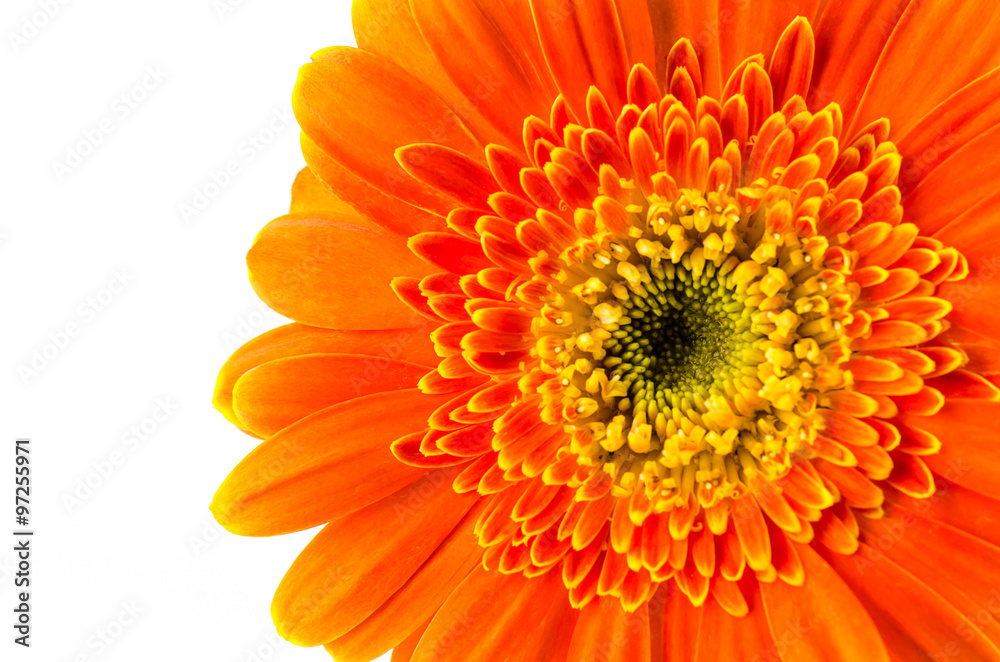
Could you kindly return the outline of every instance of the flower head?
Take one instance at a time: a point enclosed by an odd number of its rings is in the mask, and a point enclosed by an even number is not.
[[[773,647],[783,660],[917,660],[947,644],[947,627],[928,630],[923,614],[962,630],[961,659],[994,659],[1000,633],[975,574],[1000,562],[995,461],[984,426],[1000,400],[991,307],[993,237],[988,167],[969,173],[1000,119],[993,101],[1000,77],[972,47],[942,69],[930,31],[941,10],[852,2],[797,17],[780,2],[719,8],[717,36],[697,30],[706,7],[609,0],[515,3],[370,2],[354,2],[359,49],[328,48],[302,69],[294,100],[308,165],[293,188],[293,213],[265,227],[250,252],[251,281],[265,302],[299,322],[266,334],[238,351],[220,374],[215,403],[238,426],[267,439],[227,478],[212,508],[235,533],[270,535],[330,522],[293,565],[274,598],[279,632],[298,644],[324,644],[338,660],[368,660],[395,646],[401,659],[572,659],[760,659]],[[962,6],[946,19],[980,34]],[[870,11],[889,28],[854,27]],[[954,554],[971,567],[939,572]]]

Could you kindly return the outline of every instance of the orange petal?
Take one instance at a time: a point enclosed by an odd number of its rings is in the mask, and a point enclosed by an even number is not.
[[[426,320],[430,320],[439,323],[445,320],[436,313],[429,299],[420,288],[421,279],[413,277],[394,277],[390,284],[394,294],[412,311]]]
[[[565,647],[578,613],[571,608],[558,572],[549,572],[539,577],[526,578],[518,574],[507,575],[485,570],[480,566],[456,589],[438,611],[416,649],[413,659],[440,662],[466,662],[472,660],[521,660],[544,659],[550,655],[555,659],[565,659]]]
[[[645,0],[616,0],[617,9],[630,64],[634,65],[640,63],[644,64],[649,70],[655,70],[656,64],[656,58],[654,38],[652,29],[648,4]]]
[[[567,660],[605,660],[609,662],[651,662],[650,634],[648,605],[644,604],[633,613],[628,613],[622,608],[621,601],[615,597],[602,597],[592,601],[582,609],[574,631]]]
[[[1000,67],[984,75],[945,99],[896,142],[897,147],[904,158],[900,173],[900,188],[906,193],[928,173],[940,165],[971,140],[1000,123]],[[946,217],[938,216],[933,208],[926,210],[932,213],[933,223],[926,225],[922,215],[916,214],[908,204],[906,216],[926,229],[940,227]]]
[[[723,74],[720,69],[717,29],[719,22],[719,0],[707,0],[700,2],[690,2],[686,0],[663,0],[648,4],[656,49],[656,67],[649,66],[662,86],[666,80],[667,56],[678,40],[684,39],[696,54],[703,76],[704,92],[717,97],[722,93],[723,75],[729,76],[729,68]]]
[[[945,403],[945,398],[941,393],[932,388],[925,386],[917,394],[902,396],[894,396],[892,399],[895,409],[917,416],[931,416],[938,413]],[[874,398],[884,398],[888,396],[875,395]],[[895,413],[888,412],[892,415],[884,417],[893,417]]]
[[[794,639],[796,644],[786,646],[781,655],[782,662],[855,662],[862,659],[868,662],[888,662],[889,657],[877,629],[861,603],[848,586],[810,546],[800,544],[796,546],[804,568],[806,580],[802,587],[793,587],[781,581],[759,584],[773,640],[785,642]]]
[[[694,662],[715,662],[723,659],[729,662],[761,662],[772,659],[777,660],[778,649],[772,638],[756,587],[752,591],[756,604],[752,606],[748,615],[741,617],[733,617],[714,600],[708,602],[700,609],[704,611],[697,637],[697,655]]]
[[[397,149],[395,154],[398,162],[411,176],[452,197],[466,207],[485,210],[489,208],[489,197],[501,188],[492,175],[489,169],[458,151],[435,144],[410,144]]]
[[[452,591],[463,581],[482,559],[483,550],[473,536],[474,525],[482,509],[482,500],[465,517],[406,583],[362,623],[341,637],[324,645],[328,651],[338,662],[368,662],[404,642],[409,632],[431,618]]]
[[[938,377],[927,380],[927,385],[942,392],[946,399],[974,399],[994,401],[1000,400],[1000,390],[990,381],[978,374],[965,370],[958,369]]]
[[[878,519],[860,518],[862,534],[870,549],[855,556],[854,561],[861,571],[880,563],[883,556],[900,565],[958,609],[994,641],[1000,641],[1000,627],[995,610],[986,607],[997,602],[996,588],[1000,583],[1000,549],[961,531],[927,518],[922,508],[910,510],[897,505],[887,518]]]
[[[429,622],[418,628],[413,632],[401,643],[392,650],[390,662],[411,662],[413,654],[418,643],[424,633]]]
[[[479,97],[467,94],[454,83],[435,55],[415,19],[413,6],[405,0],[355,0],[352,4],[352,20],[357,44],[360,49],[377,54],[391,61],[422,81],[443,99],[469,128],[472,133],[486,142],[500,140],[511,146],[518,144],[519,130],[511,136],[504,136],[493,127],[481,111],[486,109],[480,98],[493,89],[490,85],[479,89]],[[426,3],[421,3],[416,6],[421,9]]]
[[[316,526],[360,509],[414,481],[427,471],[404,465],[393,456],[389,445],[396,439],[416,430],[425,429],[427,417],[447,397],[423,395],[416,389],[375,394],[338,404],[310,416],[286,428],[256,448],[230,473],[215,495],[211,508],[218,521],[229,530],[242,535],[274,535]]]
[[[824,513],[821,519],[813,525],[817,541],[825,547],[839,554],[851,555],[858,550],[858,536],[854,531],[848,528],[846,524],[829,513]]]
[[[453,207],[450,200],[407,175],[395,161],[394,152],[400,145],[432,141],[481,158],[483,144],[476,140],[453,110],[421,82],[385,58],[350,47],[331,47],[313,54],[313,62],[302,67],[293,95],[293,110],[306,135],[338,163],[376,188],[416,206],[444,215]],[[337,122],[330,122],[329,117],[337,117]]]
[[[927,339],[927,331],[922,327],[914,323],[902,320],[883,320],[872,324],[871,333],[867,337],[855,339],[852,344],[852,349],[866,350],[870,351],[915,345]]]
[[[897,17],[898,22],[888,39],[862,98],[848,134],[882,116],[889,117],[894,131],[904,134],[941,100],[964,86],[993,67],[994,55],[993,46],[1000,38],[1000,21],[996,20],[996,7],[988,1],[974,0],[953,6],[946,3],[926,3],[909,7]],[[875,23],[884,29],[886,25]]]
[[[844,414],[857,418],[872,416],[879,411],[878,402],[872,398],[857,391],[845,391],[833,392],[827,396],[830,407]]]
[[[941,449],[938,454],[926,456],[922,458],[932,471],[950,481],[974,490],[993,499],[1000,499],[1000,483],[996,478],[1000,473],[1000,459],[992,433],[1000,413],[1000,403],[964,400],[947,402],[934,417],[905,417],[906,422],[929,432],[941,440]]]
[[[914,289],[920,281],[920,276],[916,271],[906,268],[890,269],[885,280],[871,286],[862,289],[862,297],[870,302],[879,303],[901,297]]]
[[[583,3],[568,3],[563,0],[530,0],[536,28],[549,69],[562,94],[578,117],[586,117],[586,96],[591,85],[596,85],[607,100],[613,112],[616,116],[627,99],[627,80],[629,69],[628,55],[617,10],[612,0],[595,0]]]
[[[962,486],[936,476],[936,491],[931,499],[916,499],[894,490],[886,490],[886,501],[899,505],[908,510],[923,514],[929,519],[961,530],[995,546],[1000,547],[1000,503]]]
[[[272,615],[280,635],[297,645],[313,646],[339,638],[364,621],[394,593],[403,587],[451,533],[478,499],[477,495],[455,495],[450,484],[455,470],[437,470],[419,481],[366,508],[326,526],[299,555],[279,585],[272,603]]]
[[[423,365],[434,365],[439,360],[429,339],[430,328],[369,330],[361,331],[324,329],[293,323],[269,331],[251,340],[236,350],[219,371],[212,403],[227,419],[237,425],[241,425],[232,410],[233,388],[241,376],[259,365],[282,358],[315,353],[348,353],[402,360]]]
[[[302,152],[310,170],[340,199],[357,212],[389,231],[406,236],[421,231],[440,230],[445,228],[445,217],[420,209],[374,187],[335,161],[303,132],[300,137]]]
[[[921,649],[929,660],[944,652],[951,658],[977,660],[996,659],[1000,653],[974,624],[938,594],[902,567],[883,557],[877,562],[857,562],[859,558],[827,553],[826,560],[851,587],[882,632],[898,631]],[[862,546],[860,553],[863,557],[873,554],[875,550]]]
[[[663,662],[690,662],[696,659],[699,637],[705,612],[702,608],[693,606],[688,598],[678,590],[661,590],[655,596],[650,608],[651,615],[661,611],[663,624],[662,643]]]
[[[894,26],[906,12],[909,0],[857,0],[850,2],[828,2],[816,27],[816,46],[817,58],[810,101],[810,106],[821,108],[834,101],[840,104],[845,116],[845,121],[849,124]]]
[[[976,135],[936,168],[924,174],[903,200],[907,215],[921,226],[923,233],[930,234],[952,225],[975,223],[977,219],[989,216],[996,205],[995,191],[988,173],[994,172],[1000,163],[1000,159],[994,152],[1000,142],[1000,128],[994,126],[990,130]],[[936,236],[948,245],[958,245],[942,237],[940,233]],[[979,228],[962,228],[967,231],[983,231]]]
[[[859,446],[869,446],[877,444],[879,440],[878,432],[864,421],[837,411],[819,409],[817,412],[824,424],[823,435],[842,443]]]
[[[912,395],[919,392],[924,387],[924,381],[917,375],[909,371],[905,371],[904,375],[899,379],[892,381],[863,381],[859,380],[855,382],[855,388],[864,393],[870,395],[887,395],[891,396],[904,395]]]
[[[913,497],[924,498],[930,497],[934,493],[935,485],[931,472],[921,458],[901,452],[893,453],[893,468],[887,482],[900,491]]]
[[[327,328],[377,328],[410,327],[422,325],[425,320],[400,301],[389,286],[395,276],[423,276],[432,270],[410,252],[404,239],[362,218],[329,213],[315,213],[307,215],[288,215],[272,221],[259,233],[247,257],[251,281],[260,298],[275,311],[304,323]]]
[[[784,30],[798,15],[810,21],[814,21],[820,2],[816,0],[798,0],[792,3],[785,0],[761,0],[750,3],[739,0],[719,0],[719,19],[711,26],[717,26],[722,71],[725,76],[747,57],[758,54],[770,55]],[[697,34],[706,29],[706,25],[701,27]]]
[[[760,571],[770,567],[771,561],[771,547],[765,519],[756,498],[752,496],[747,497],[734,501],[731,505],[733,509],[732,522],[742,548],[746,556],[747,563],[752,569]]]
[[[260,436],[266,437],[315,412],[350,399],[385,391],[413,388],[428,371],[427,367],[384,358],[352,354],[309,354],[270,361],[247,372],[236,383],[233,392],[233,410],[243,427]]]
[[[335,194],[330,187],[317,177],[309,168],[305,167],[297,175],[292,187],[292,200],[289,211],[293,214],[316,211],[332,211],[343,214],[354,214],[354,209]]]
[[[948,302],[936,297],[909,297],[887,303],[882,306],[892,318],[913,321],[919,324],[926,324],[944,317],[951,311],[951,306]]]
[[[413,253],[429,263],[455,274],[474,274],[483,269],[489,267],[493,264],[484,256],[482,250],[477,242],[454,234],[438,232],[439,233],[424,233],[411,237],[407,243]]]
[[[799,95],[805,100],[808,96],[812,74],[815,46],[815,39],[810,23],[800,16],[793,20],[782,34],[777,43],[769,67],[769,72],[774,88],[774,98],[775,106],[781,108],[793,95]]]
[[[970,333],[968,338],[955,339],[949,338],[950,344],[967,356],[968,362],[965,367],[970,371],[982,375],[995,375],[1000,372],[1000,347],[996,342]],[[951,336],[960,329],[952,326],[947,335]]]
[[[1000,306],[996,306],[997,296],[1000,292],[1000,264],[997,257],[1000,253],[1000,234],[990,231],[992,224],[983,223],[981,219],[994,218],[1000,211],[1000,195],[992,195],[964,213],[957,213],[957,218],[937,233],[936,237],[946,244],[957,248],[968,261],[969,275],[964,280],[943,283],[937,293],[951,302],[954,307],[949,319],[955,324],[990,339],[998,339],[1000,326]],[[983,166],[983,159],[992,157],[990,152],[979,153],[980,148],[974,140],[961,154],[970,149],[969,157],[980,153],[977,168],[983,168],[984,172],[992,171],[991,167]],[[980,178],[975,187],[986,186],[985,178]],[[1000,129],[992,131],[1000,141]],[[977,177],[978,170],[969,176]]]
[[[430,0],[410,4],[420,31],[439,62],[438,66],[455,84],[462,93],[468,105],[474,108],[506,137],[508,146],[518,145],[524,118],[533,115],[545,118],[557,93],[534,34],[530,11],[526,3],[491,3],[474,0]]]

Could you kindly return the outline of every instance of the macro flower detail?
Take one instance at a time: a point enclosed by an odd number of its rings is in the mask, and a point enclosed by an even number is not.
[[[248,343],[222,368],[215,404],[236,425],[265,440],[228,477],[212,503],[217,519],[237,534],[272,535],[326,524],[284,577],[272,607],[280,634],[301,645],[324,645],[337,660],[368,661],[394,647],[393,660],[920,660],[946,654],[969,660],[1000,659],[1000,630],[987,581],[1000,571],[996,454],[987,442],[1000,399],[992,294],[996,275],[989,168],[967,171],[1000,122],[1000,75],[970,53],[932,86],[922,78],[903,88],[889,76],[925,48],[938,10],[851,2],[803,17],[777,3],[759,3],[766,30],[736,8],[718,16],[721,33],[708,39],[697,30],[703,9],[665,2],[354,3],[359,49],[326,48],[301,70],[294,98],[307,165],[295,182],[291,212],[263,229],[248,256],[253,285],[267,305],[297,321]],[[854,41],[845,30],[873,10],[884,30],[866,27]]]

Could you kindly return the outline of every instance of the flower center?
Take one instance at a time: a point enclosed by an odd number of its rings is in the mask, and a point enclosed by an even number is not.
[[[534,116],[524,120],[525,154],[491,144],[485,154],[499,188],[484,199],[478,185],[461,190],[471,206],[452,209],[446,222],[454,234],[427,231],[410,240],[415,253],[452,273],[393,281],[398,294],[415,310],[442,322],[431,338],[442,361],[420,384],[430,394],[457,393],[428,418],[428,430],[394,442],[396,457],[420,467],[449,467],[473,458],[454,480],[454,491],[495,495],[476,522],[485,566],[533,577],[559,568],[572,605],[582,607],[599,595],[619,597],[625,610],[635,610],[670,580],[698,607],[711,596],[734,617],[750,609],[738,585],[746,570],[763,582],[804,583],[804,570],[793,544],[817,540],[839,554],[857,551],[858,520],[882,516],[883,483],[914,498],[931,496],[936,483],[920,456],[936,452],[939,441],[916,425],[942,408],[947,393],[999,393],[984,379],[953,373],[966,359],[942,338],[951,304],[938,296],[939,285],[965,279],[969,266],[961,255],[905,222],[896,181],[902,161],[883,119],[846,138],[839,105],[812,111],[797,93],[775,108],[770,77],[753,57],[736,69],[718,100],[702,94],[697,55],[684,39],[668,55],[668,95],[642,65],[633,66],[627,86],[629,102],[615,115],[597,87],[575,111],[557,97],[548,123]],[[408,171],[443,191],[457,191],[450,174],[457,159],[473,174],[483,167],[442,148],[436,155],[423,144],[397,154]]]
[[[682,398],[692,399],[695,393],[702,396],[739,374],[744,363],[743,350],[757,335],[745,336],[752,326],[744,308],[745,296],[738,296],[726,286],[725,274],[712,262],[697,266],[686,259],[666,270],[660,268],[658,274],[644,267],[649,277],[643,288],[646,293],[637,293],[620,302],[616,309],[618,329],[612,333],[606,344],[608,355],[603,362],[610,375],[624,383],[633,402],[679,403]]]
[[[634,191],[625,205],[608,196],[594,204],[604,229],[567,247],[558,259],[561,267],[536,328],[542,357],[559,377],[562,388],[548,394],[573,436],[573,449],[583,464],[603,467],[625,491],[642,485],[658,511],[686,504],[694,493],[704,507],[744,492],[750,476],[762,472],[771,480],[786,474],[792,454],[809,446],[818,434],[817,402],[826,392],[846,386],[840,365],[850,354],[842,328],[849,320],[852,297],[845,287],[846,262],[830,269],[841,253],[806,223],[792,230],[789,202],[740,204],[736,198],[717,192],[683,189],[645,197]]]

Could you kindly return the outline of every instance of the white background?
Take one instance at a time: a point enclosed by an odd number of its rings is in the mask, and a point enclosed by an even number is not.
[[[255,443],[227,423],[210,405],[216,372],[237,344],[283,322],[275,313],[260,314],[243,259],[258,229],[287,210],[293,177],[302,165],[296,126],[276,119],[288,115],[297,70],[316,49],[335,44],[353,44],[349,0],[193,0],[165,2],[126,0],[4,0],[0,16],[0,94],[2,98],[0,273],[3,299],[0,338],[0,659],[54,662],[191,660],[219,662],[323,660],[326,652],[277,642],[269,614],[271,596],[286,569],[314,532],[269,539],[240,538],[219,530],[207,508],[216,487]],[[32,437],[34,555],[31,594],[34,623],[31,650],[13,644],[13,448],[15,436]],[[180,205],[194,205],[196,190],[216,194],[197,216],[183,220]],[[219,190],[206,185],[232,159],[241,171]],[[159,400],[175,408],[161,423],[151,421]],[[123,602],[141,611],[136,618],[122,617]],[[129,428],[145,424],[144,439],[129,436]],[[123,274],[126,286],[108,289],[116,274]],[[105,477],[112,452],[120,463]],[[84,152],[79,164],[68,151]]]

